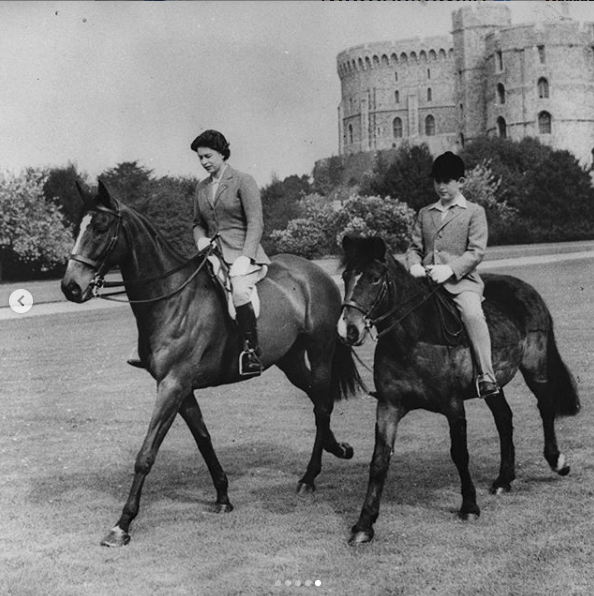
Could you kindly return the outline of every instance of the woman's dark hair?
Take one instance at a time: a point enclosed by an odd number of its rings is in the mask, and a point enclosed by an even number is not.
[[[438,182],[447,182],[451,180],[458,180],[465,176],[465,167],[463,159],[449,151],[440,155],[434,160],[431,173],[431,177]]]
[[[218,131],[210,129],[212,130],[207,130],[198,135],[191,144],[191,150],[196,152],[199,147],[207,147],[216,151],[217,151],[223,155],[224,160],[228,159],[230,155],[229,143],[227,141],[224,135]]]

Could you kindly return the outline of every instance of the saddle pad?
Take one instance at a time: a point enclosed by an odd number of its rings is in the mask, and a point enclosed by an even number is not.
[[[213,279],[217,281],[222,291],[226,301],[229,315],[234,321],[236,318],[236,313],[235,306],[232,299],[232,291],[230,279],[227,268],[222,266],[219,258],[211,255],[208,258],[213,276]],[[260,301],[257,289],[257,285],[255,285],[252,291],[251,301],[256,318],[259,318],[260,308]]]

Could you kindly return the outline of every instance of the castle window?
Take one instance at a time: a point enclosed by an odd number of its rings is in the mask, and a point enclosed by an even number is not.
[[[349,144],[353,144],[353,128],[352,124],[349,124],[348,129],[349,140]]]
[[[500,73],[503,69],[503,59],[502,52],[498,50],[495,54],[496,60],[496,70]]]
[[[538,88],[538,97],[542,99],[545,98],[549,98],[549,86],[548,82],[546,78],[543,77],[538,80],[537,86]]]
[[[539,134],[551,134],[551,123],[552,119],[549,113],[545,111],[538,114],[538,120]]]
[[[543,45],[539,45],[537,46],[539,58],[541,64],[545,64],[546,60],[545,46]]]
[[[395,101],[396,104],[398,104],[400,103],[399,92],[397,89],[394,93]]]
[[[395,81],[398,82],[398,72],[393,73],[395,74]]]
[[[498,103],[501,104],[505,104],[505,89],[503,84],[499,83],[497,86],[497,91]]]
[[[427,69],[427,79],[430,79],[431,77],[431,70],[429,69]]]
[[[402,138],[403,134],[403,124],[401,118],[397,117],[396,117],[393,122],[393,136],[396,138]]]
[[[428,136],[434,136],[435,134],[435,120],[433,116],[432,115],[428,115],[425,120],[425,135]]]
[[[507,138],[507,128],[505,119],[501,117],[499,117],[496,122],[497,126],[498,136],[501,138]]]
[[[460,145],[463,149],[465,145],[465,139],[463,134],[461,132],[460,137]]]
[[[432,90],[433,89],[429,88],[427,90],[427,101],[430,102],[432,101]]]

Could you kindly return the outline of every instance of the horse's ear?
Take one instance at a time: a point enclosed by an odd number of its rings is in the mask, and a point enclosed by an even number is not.
[[[98,180],[98,198],[99,202],[105,207],[109,209],[113,208],[112,202],[112,198],[110,193],[106,185],[100,180]]]
[[[87,208],[91,205],[92,201],[91,197],[88,194],[78,180],[75,180],[75,184],[78,191],[80,197],[85,207]]]
[[[384,240],[380,236],[376,236],[371,238],[372,257],[377,260],[383,261],[385,260],[386,246]]]

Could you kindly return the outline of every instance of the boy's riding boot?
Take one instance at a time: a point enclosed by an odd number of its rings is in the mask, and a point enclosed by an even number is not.
[[[262,370],[262,366],[259,358],[260,352],[258,342],[257,327],[255,314],[251,302],[237,307],[236,308],[236,320],[239,328],[244,340],[244,350],[240,353],[239,360],[239,372],[241,376],[256,376],[261,374]]]

